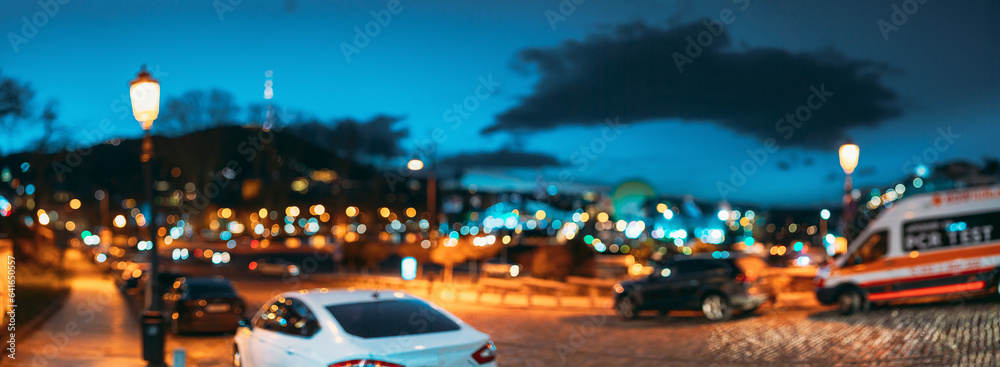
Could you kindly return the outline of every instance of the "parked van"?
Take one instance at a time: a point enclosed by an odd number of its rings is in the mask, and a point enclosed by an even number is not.
[[[987,187],[922,194],[900,200],[886,210],[867,226],[848,247],[847,252],[831,264],[820,269],[816,279],[818,301],[825,304],[837,304],[839,313],[846,315],[867,309],[872,302],[885,303],[897,300],[971,296],[997,292],[1000,279],[1000,186]]]

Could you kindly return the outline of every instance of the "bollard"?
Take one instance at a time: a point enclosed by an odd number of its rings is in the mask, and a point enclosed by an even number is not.
[[[178,347],[173,350],[173,367],[186,367],[186,350],[182,347]]]

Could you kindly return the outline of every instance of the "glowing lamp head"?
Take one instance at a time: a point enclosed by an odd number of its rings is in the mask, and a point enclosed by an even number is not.
[[[858,146],[854,143],[848,142],[840,147],[839,151],[840,163],[845,173],[850,174],[854,171],[858,164],[860,151]]]
[[[114,225],[118,228],[122,228],[127,224],[126,222],[126,218],[122,215],[117,215],[114,219]]]
[[[151,74],[147,71],[144,64],[142,68],[135,79],[130,82],[130,94],[133,110],[134,117],[140,122],[143,130],[149,130],[153,122],[158,116],[160,93],[160,89],[158,81],[152,78]]]
[[[424,164],[421,160],[417,159],[411,159],[407,164],[408,169],[415,171],[421,170],[424,166]]]

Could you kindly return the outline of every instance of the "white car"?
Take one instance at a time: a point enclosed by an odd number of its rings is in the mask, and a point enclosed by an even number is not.
[[[335,290],[319,289],[283,293],[266,302],[253,318],[243,322],[234,337],[233,366],[272,367],[284,366],[347,367],[497,366],[496,348],[488,335],[478,331],[435,304],[403,292],[367,290]]]

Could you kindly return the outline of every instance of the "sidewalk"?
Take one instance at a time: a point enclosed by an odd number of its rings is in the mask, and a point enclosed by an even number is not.
[[[66,267],[71,276],[71,290],[62,307],[25,340],[17,340],[15,366],[69,366],[78,367],[101,366],[146,366],[141,357],[140,331],[136,320],[114,283],[78,251],[71,250],[66,252]]]

